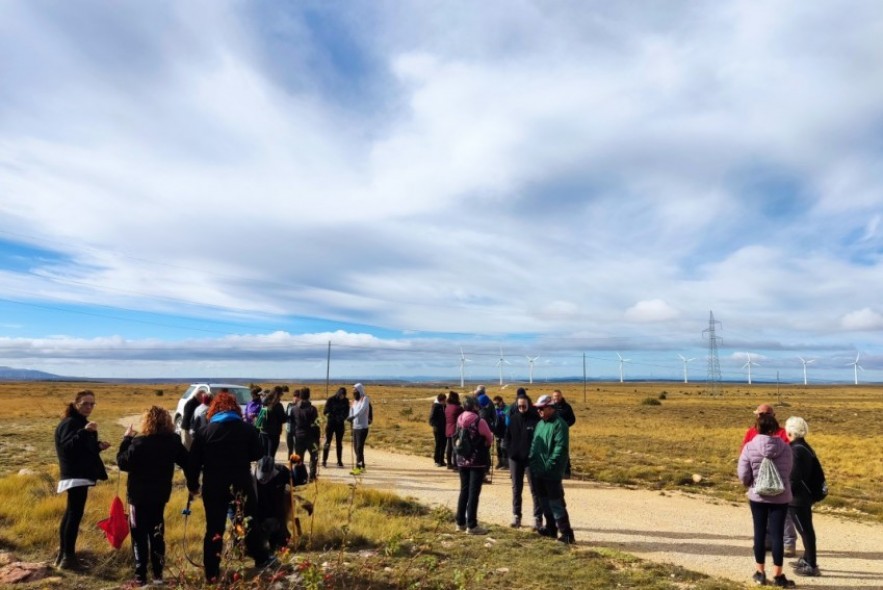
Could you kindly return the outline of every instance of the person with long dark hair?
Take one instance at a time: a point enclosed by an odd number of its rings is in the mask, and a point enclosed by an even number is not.
[[[139,434],[131,424],[127,429],[117,455],[117,463],[120,469],[129,473],[127,485],[127,490],[136,581],[140,586],[147,585],[147,566],[150,561],[154,585],[162,585],[165,558],[164,509],[170,497],[175,464],[184,469],[187,464],[188,453],[176,433],[168,410],[154,405],[142,415]]]
[[[215,582],[220,575],[220,563],[223,547],[223,538],[228,509],[246,522],[245,546],[257,567],[266,568],[275,562],[264,545],[262,535],[255,523],[258,512],[256,492],[250,464],[266,454],[255,426],[243,421],[240,407],[233,394],[221,392],[215,397],[208,411],[209,424],[196,433],[188,460],[187,486],[192,496],[202,495],[206,524],[203,559],[206,581]]]
[[[99,440],[97,423],[89,419],[96,403],[95,394],[89,390],[84,390],[77,393],[74,401],[66,406],[62,419],[55,431],[55,446],[60,466],[60,479],[57,489],[58,493],[67,492],[66,508],[59,527],[60,549],[54,564],[62,569],[77,570],[83,568],[76,554],[76,544],[80,525],[84,512],[89,487],[96,485],[98,480],[107,480],[107,474],[103,462],[100,457],[100,452],[108,448],[111,444]]]

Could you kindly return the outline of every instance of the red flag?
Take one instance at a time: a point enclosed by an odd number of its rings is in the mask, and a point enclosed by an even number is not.
[[[123,503],[117,495],[112,501],[109,518],[96,523],[98,527],[104,530],[106,536],[109,542],[115,549],[119,549],[129,533],[129,526],[127,517],[124,511]]]

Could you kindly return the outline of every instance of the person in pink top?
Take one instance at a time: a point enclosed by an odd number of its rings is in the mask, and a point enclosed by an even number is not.
[[[784,557],[794,557],[796,554],[796,548],[797,530],[790,514],[786,517],[784,533]],[[764,415],[775,417],[775,410],[772,405],[764,403],[759,405],[754,412],[755,418]],[[756,423],[746,431],[740,448],[740,452],[744,449],[745,445],[758,435]],[[779,427],[774,435],[790,445],[790,441],[784,428]],[[770,536],[768,531],[767,549],[770,549]]]
[[[476,535],[484,535],[488,530],[479,526],[477,515],[480,495],[486,469],[490,464],[490,451],[494,437],[489,425],[477,413],[478,405],[474,397],[464,398],[463,409],[456,422],[457,432],[464,431],[470,442],[470,452],[466,455],[456,453],[456,460],[460,477],[460,487],[456,515],[457,530]]]

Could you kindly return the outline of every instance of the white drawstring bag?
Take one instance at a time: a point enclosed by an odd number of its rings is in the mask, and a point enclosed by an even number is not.
[[[781,477],[774,463],[768,458],[764,457],[760,465],[757,476],[754,483],[754,489],[757,494],[761,496],[776,496],[781,494],[785,491],[785,487]]]

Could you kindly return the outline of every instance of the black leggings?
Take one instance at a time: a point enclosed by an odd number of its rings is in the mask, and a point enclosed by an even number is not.
[[[164,510],[165,504],[157,503],[148,503],[130,506],[130,522],[132,523],[131,532],[136,578],[143,581],[147,580],[147,566],[150,561],[153,578],[160,581],[163,577],[165,554],[164,525]]]
[[[789,511],[797,531],[800,535],[803,542],[804,550],[803,559],[813,567],[817,567],[817,556],[816,535],[814,529],[812,517],[812,505],[806,506],[790,506]]]
[[[336,453],[338,465],[342,463],[343,438],[345,429],[345,422],[332,421],[330,419],[326,425],[325,440],[323,451],[323,463],[327,461],[333,438],[336,442]]]
[[[755,563],[762,565],[765,561],[767,528],[769,524],[770,543],[774,566],[782,567],[784,559],[784,529],[788,508],[788,504],[777,504],[749,501],[753,518],[754,532],[754,543],[753,547]]]
[[[67,505],[60,526],[59,534],[60,538],[60,555],[65,556],[74,556],[76,551],[76,543],[80,524],[83,516],[89,488],[88,486],[78,486],[67,490]]]

